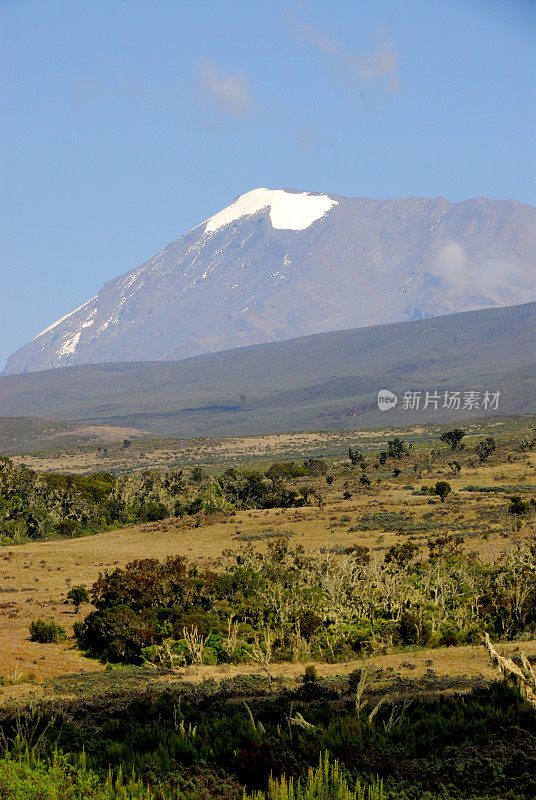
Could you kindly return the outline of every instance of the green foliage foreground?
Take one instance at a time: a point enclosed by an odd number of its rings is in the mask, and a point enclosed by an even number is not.
[[[113,780],[110,775],[103,783],[96,774],[87,768],[84,756],[80,757],[75,767],[65,755],[56,751],[50,760],[44,760],[36,757],[31,751],[27,751],[13,755],[8,754],[0,760],[0,800],[154,800],[154,794],[134,779],[125,782],[120,778]]]
[[[71,763],[66,755],[55,751],[51,759],[47,761],[39,758],[26,749],[24,753],[13,756],[8,754],[0,761],[0,800],[155,800],[155,794],[134,778],[125,782],[121,777],[114,780],[110,773],[104,782],[92,771],[87,768],[85,757],[81,755],[76,766]],[[375,781],[371,786],[358,782],[352,790],[341,772],[338,762],[330,763],[329,754],[325,753],[316,768],[310,768],[306,780],[294,781],[292,777],[270,778],[266,792],[259,791],[250,796],[244,793],[243,800],[385,800],[381,782]],[[197,800],[195,792],[188,792],[188,800]]]
[[[306,780],[295,782],[292,778],[288,779],[284,776],[277,780],[272,776],[269,781],[267,792],[258,792],[251,796],[244,795],[244,800],[384,800],[385,797],[381,782],[376,781],[370,786],[363,784],[358,780],[355,789],[351,789],[341,772],[338,761],[331,763],[327,752],[321,757],[318,768],[310,768]]]
[[[356,709],[356,674],[344,683],[317,681],[268,695],[265,681],[246,677],[204,685],[186,684],[157,696],[147,693],[129,700],[124,696],[102,696],[65,705],[61,716],[53,706],[48,717],[45,706],[20,722],[7,710],[0,719],[0,743],[17,741],[17,730],[33,731],[42,761],[33,761],[14,746],[15,756],[0,762],[0,800],[149,800],[152,791],[156,800],[237,800],[246,794],[245,800],[432,800],[534,800],[536,796],[536,712],[515,691],[501,683],[463,695],[437,696],[435,700],[391,701],[363,700]],[[31,793],[32,786],[44,787],[42,794]],[[53,794],[56,785],[63,788],[63,794]],[[69,756],[57,756],[56,747]]]

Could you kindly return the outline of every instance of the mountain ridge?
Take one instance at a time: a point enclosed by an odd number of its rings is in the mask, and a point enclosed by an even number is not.
[[[78,364],[150,360],[171,360],[268,341],[280,341],[318,333],[433,316],[481,308],[520,304],[536,299],[536,209],[515,201],[480,198],[451,203],[442,198],[417,198],[378,200],[285,190],[256,189],[246,193],[134,269],[107,282],[96,296],[46,329],[7,360],[5,375]]]

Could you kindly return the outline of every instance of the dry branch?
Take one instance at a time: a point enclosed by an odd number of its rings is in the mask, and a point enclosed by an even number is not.
[[[524,698],[532,705],[536,707],[536,676],[534,671],[524,654],[520,654],[523,668],[519,668],[510,658],[500,655],[492,644],[488,634],[484,633],[484,644],[488,651],[493,664],[495,665],[508,681],[517,687]]]

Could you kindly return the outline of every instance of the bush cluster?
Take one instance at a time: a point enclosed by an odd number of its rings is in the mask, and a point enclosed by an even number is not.
[[[287,540],[270,540],[266,554],[257,553],[250,544],[227,556],[217,571],[202,570],[182,558],[140,560],[101,576],[92,588],[92,600],[97,609],[74,627],[80,647],[108,661],[138,663],[148,660],[165,666],[317,659],[335,661],[394,645],[453,645],[478,641],[484,630],[506,639],[536,630],[536,548],[521,546],[493,564],[484,564],[475,557],[461,553],[461,538],[446,535],[429,541],[430,556],[425,559],[416,544],[408,542],[390,548],[387,552],[370,552],[364,547],[350,548],[338,561],[327,555],[305,553],[301,547],[291,548]]]
[[[140,522],[155,522],[174,516],[179,517],[225,509],[299,507],[307,504],[309,492],[305,487],[298,490],[284,483],[297,477],[324,474],[327,468],[323,460],[309,458],[301,466],[291,462],[272,465],[265,474],[259,471],[228,469],[219,477],[207,476],[201,468],[194,468],[188,481],[181,470],[149,471],[118,478],[106,473],[87,475],[39,473],[23,466],[15,467],[8,458],[0,457],[0,529],[4,543],[29,539],[41,539],[53,536],[71,536],[99,531],[108,527]]]
[[[47,620],[39,619],[31,622],[29,628],[30,636],[30,640],[34,642],[45,643],[55,643],[65,641],[66,637],[66,633],[65,629],[53,620]]]

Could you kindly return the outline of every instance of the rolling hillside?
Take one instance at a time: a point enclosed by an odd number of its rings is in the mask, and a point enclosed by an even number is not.
[[[384,387],[401,395],[407,390],[458,391],[501,392],[498,408],[485,413],[533,413],[536,409],[536,302],[519,306],[463,313],[409,322],[315,335],[286,341],[235,349],[175,362],[148,362],[78,366],[0,378],[0,405],[3,416],[30,416],[132,428],[168,436],[196,436],[256,433],[287,430],[355,428],[459,419],[465,416],[482,416],[482,408],[452,410],[436,409],[403,410],[401,398],[396,408],[383,413],[377,409],[377,392]]]

